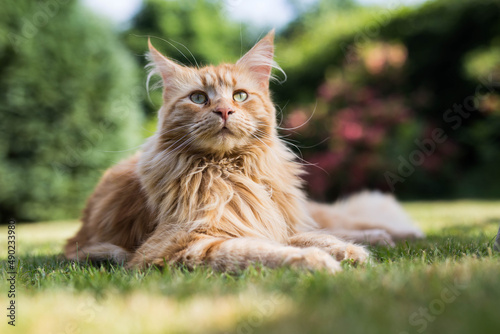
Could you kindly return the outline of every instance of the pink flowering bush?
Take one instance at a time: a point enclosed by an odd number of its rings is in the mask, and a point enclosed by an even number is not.
[[[308,173],[305,177],[309,191],[315,199],[327,200],[367,188],[392,191],[385,172],[397,170],[399,155],[405,156],[414,138],[429,136],[433,126],[416,121],[414,106],[426,101],[425,93],[415,94],[410,97],[404,96],[396,86],[405,79],[403,69],[406,59],[406,48],[400,44],[377,43],[360,48],[361,52],[344,64],[343,71],[327,73],[325,81],[317,87],[316,100],[314,104],[294,108],[285,118],[283,130],[286,139],[293,143],[300,141],[302,148],[297,144],[303,157]],[[455,154],[456,150],[452,140],[438,147],[432,156],[426,159],[420,168],[431,173],[439,170],[446,158]]]

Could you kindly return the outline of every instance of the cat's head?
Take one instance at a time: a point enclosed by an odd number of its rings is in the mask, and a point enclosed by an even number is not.
[[[274,32],[272,31],[258,42],[253,48],[234,64],[224,64],[199,68],[182,66],[164,56],[149,43],[149,55],[153,69],[151,73],[160,75],[163,83],[163,105],[159,112],[158,139],[170,145],[164,149],[175,150],[200,150],[217,153],[233,152],[257,146],[270,145],[276,140],[275,129],[275,109],[269,97],[269,83],[272,68],[277,66],[273,59],[273,47]]]

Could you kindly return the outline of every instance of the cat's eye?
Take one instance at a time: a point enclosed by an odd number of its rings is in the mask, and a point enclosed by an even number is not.
[[[242,91],[238,91],[234,93],[233,96],[234,101],[238,102],[242,102],[246,100],[248,98],[248,94],[246,92]]]
[[[197,104],[203,104],[207,102],[208,100],[208,98],[206,94],[202,92],[195,92],[190,95],[190,97],[191,101]]]

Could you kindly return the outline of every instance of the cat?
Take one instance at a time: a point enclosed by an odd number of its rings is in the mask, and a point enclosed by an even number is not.
[[[302,188],[303,167],[277,134],[276,111],[270,97],[269,85],[272,67],[279,67],[274,61],[274,31],[272,31],[234,64],[224,64],[200,68],[186,67],[169,59],[156,50],[149,41],[149,57],[152,68],[150,75],[159,74],[163,87],[163,105],[159,111],[157,132],[147,140],[141,151],[106,171],[84,209],[81,230],[64,246],[67,259],[112,260],[123,263],[129,268],[143,268],[150,265],[182,264],[189,268],[208,266],[220,271],[236,271],[256,263],[269,267],[289,266],[309,270],[324,270],[332,274],[341,270],[340,261],[345,259],[355,263],[364,263],[371,258],[366,248],[353,242],[383,243],[391,244],[398,239],[423,237],[423,233],[414,225],[393,197],[379,193],[365,192],[333,205],[308,202]]]

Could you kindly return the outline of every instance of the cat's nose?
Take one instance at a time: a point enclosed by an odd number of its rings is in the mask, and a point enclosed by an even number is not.
[[[227,107],[217,107],[213,112],[222,118],[225,123],[230,115],[234,113],[234,112],[231,108]]]

